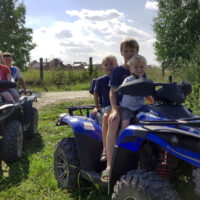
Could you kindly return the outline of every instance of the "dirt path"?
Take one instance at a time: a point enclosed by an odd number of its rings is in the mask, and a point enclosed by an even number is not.
[[[92,98],[93,98],[88,91],[70,91],[66,92],[45,92],[39,93],[37,98],[38,102],[34,103],[34,106],[39,109],[49,104],[57,104],[64,101],[72,100],[76,99],[77,100],[88,100]]]

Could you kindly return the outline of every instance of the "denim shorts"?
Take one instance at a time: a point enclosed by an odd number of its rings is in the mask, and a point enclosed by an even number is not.
[[[120,107],[120,120],[128,120],[134,117],[135,117],[136,113],[136,111],[133,111],[129,109],[124,107]]]
[[[111,106],[106,106],[106,107],[102,109],[102,113],[107,113],[111,111]]]

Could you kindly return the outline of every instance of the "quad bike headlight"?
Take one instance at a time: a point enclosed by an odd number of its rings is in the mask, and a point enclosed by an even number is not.
[[[59,122],[65,115],[68,115],[65,113],[61,113],[58,117]]]
[[[8,103],[8,105],[5,105],[1,107],[0,112],[1,114],[5,114],[10,112],[13,108],[12,104],[11,107]]]

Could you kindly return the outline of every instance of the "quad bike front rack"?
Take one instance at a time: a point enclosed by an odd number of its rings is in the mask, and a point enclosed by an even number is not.
[[[68,110],[69,115],[74,116],[74,112],[78,110],[81,116],[83,116],[83,110],[86,110],[86,114],[88,118],[89,116],[90,110],[94,109],[95,106],[93,105],[89,105],[87,106],[74,106],[66,107]]]

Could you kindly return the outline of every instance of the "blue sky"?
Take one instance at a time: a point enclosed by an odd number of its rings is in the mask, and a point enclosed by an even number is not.
[[[66,63],[72,63],[75,61],[79,61],[88,62],[89,57],[93,57],[93,63],[100,63],[103,57],[112,54],[118,58],[119,63],[123,63],[123,59],[120,54],[119,47],[121,41],[127,36],[132,37],[138,40],[140,47],[140,54],[146,57],[149,64],[157,64],[154,52],[153,44],[155,41],[155,34],[152,29],[153,19],[157,14],[157,9],[156,2],[152,0],[94,0],[33,0],[23,0],[26,7],[26,27],[33,28],[33,41],[38,45],[35,49],[31,51],[31,60],[37,59],[38,61],[41,56],[45,59],[60,58]]]

